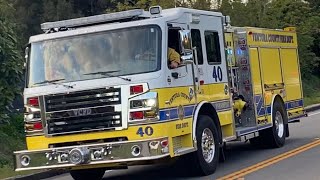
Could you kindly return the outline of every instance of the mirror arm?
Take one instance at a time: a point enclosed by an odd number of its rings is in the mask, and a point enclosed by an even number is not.
[[[196,68],[197,78],[199,75],[199,68],[198,63],[197,50],[196,46],[192,48],[194,55]],[[201,81],[197,80],[197,88],[196,89],[198,93],[200,90],[200,82]]]

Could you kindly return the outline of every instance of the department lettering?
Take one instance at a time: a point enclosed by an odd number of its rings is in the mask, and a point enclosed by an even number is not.
[[[294,43],[294,37],[292,36],[283,35],[269,34],[257,33],[253,33],[252,36],[253,37],[253,41],[260,42],[268,42],[273,43],[271,42],[284,43]]]

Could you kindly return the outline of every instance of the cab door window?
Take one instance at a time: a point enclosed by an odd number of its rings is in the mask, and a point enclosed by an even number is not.
[[[179,36],[179,32],[180,28],[171,28],[169,29],[168,30],[168,66],[171,70],[172,69],[178,68],[181,63],[181,52]]]
[[[191,29],[192,42],[192,46],[195,47],[196,47],[197,53],[198,64],[203,64],[203,56],[202,49],[201,34],[199,29]],[[195,58],[194,59],[195,61]]]
[[[218,32],[210,31],[205,31],[205,40],[207,55],[208,64],[219,64],[221,63],[221,59],[220,44],[219,39]]]

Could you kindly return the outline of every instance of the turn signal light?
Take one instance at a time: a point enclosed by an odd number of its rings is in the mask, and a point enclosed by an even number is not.
[[[161,145],[163,148],[168,146],[168,140],[163,140],[162,142],[161,140]]]
[[[25,125],[25,129],[28,131],[43,130],[43,127],[41,122],[37,122],[33,123],[26,123]]]
[[[37,122],[33,124],[33,129],[36,130],[42,130],[43,128],[43,127],[41,122]]]
[[[144,117],[144,112],[142,111],[138,111],[136,112],[131,112],[130,115],[132,120],[141,119],[145,118]]]
[[[36,107],[39,106],[39,102],[38,97],[31,97],[33,98],[28,98],[28,99],[27,101],[28,105]]]
[[[139,94],[137,93],[142,93],[143,91],[143,85],[137,85],[135,86],[131,86],[130,89],[130,95]]]

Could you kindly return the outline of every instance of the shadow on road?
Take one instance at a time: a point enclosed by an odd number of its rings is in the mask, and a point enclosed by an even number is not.
[[[160,165],[140,166],[131,167],[126,170],[116,170],[111,172],[107,172],[104,179],[107,180],[129,180],[136,179],[138,180],[143,179],[160,180],[164,179],[168,180],[179,179],[215,179],[217,178],[249,166],[288,151],[292,149],[300,146],[310,141],[310,139],[288,138],[285,146],[281,148],[271,149],[266,149],[252,146],[249,142],[245,143],[241,142],[236,142],[228,143],[225,153],[226,157],[226,162],[220,163],[215,174],[205,177],[195,177],[191,176],[187,169],[183,165],[179,164],[172,163],[164,165]]]

